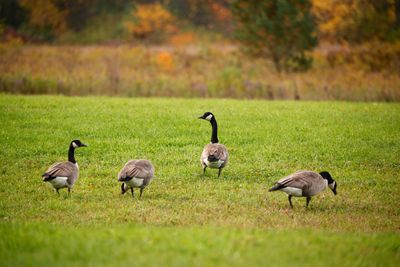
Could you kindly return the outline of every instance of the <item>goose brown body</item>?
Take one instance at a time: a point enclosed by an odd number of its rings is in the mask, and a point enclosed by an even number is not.
[[[62,162],[57,162],[50,166],[42,176],[44,182],[49,182],[53,187],[59,195],[59,189],[64,188],[68,188],[68,194],[71,190],[79,176],[79,168],[77,163],[75,159],[74,152],[76,148],[81,147],[87,147],[79,140],[73,140],[70,144],[68,154],[68,161]]]
[[[277,181],[275,185],[268,191],[282,191],[288,194],[289,203],[292,208],[293,206],[291,200],[292,196],[299,197],[306,197],[307,200],[306,205],[307,207],[312,197],[313,196],[317,195],[328,187],[332,190],[335,195],[337,194],[336,189],[337,186],[336,183],[328,172],[324,172],[318,173],[311,171],[298,171]]]
[[[219,177],[223,168],[227,165],[229,155],[227,150],[224,145],[219,143],[218,136],[218,129],[217,122],[214,116],[211,112],[207,112],[198,118],[203,119],[209,121],[212,127],[211,143],[206,145],[203,150],[201,155],[200,160],[203,170],[203,177],[207,167],[219,169],[218,176]]]
[[[228,161],[228,153],[226,147],[222,144],[207,144],[204,148],[200,158],[203,168],[207,167],[214,168],[223,168],[227,165]],[[214,161],[211,160],[213,159]]]
[[[129,160],[120,171],[118,174],[118,182],[122,182],[121,189],[123,195],[129,188],[131,191],[134,197],[134,188],[140,188],[140,198],[143,192],[143,191],[151,182],[153,178],[155,170],[151,162],[147,160],[140,159],[138,160]]]
[[[67,188],[72,189],[73,186],[79,175],[79,169],[77,164],[67,161],[65,162],[60,162],[56,163],[49,167],[47,171],[43,175],[43,180],[52,184],[55,189]]]

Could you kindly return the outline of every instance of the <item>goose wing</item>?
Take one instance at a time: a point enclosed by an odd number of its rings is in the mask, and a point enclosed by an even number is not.
[[[121,181],[127,181],[133,178],[133,177],[137,178],[148,179],[153,177],[154,173],[154,168],[152,164],[149,161],[145,160],[129,160],[121,170],[118,175],[118,180]]]
[[[53,179],[57,177],[66,177],[69,179],[67,180],[69,184],[72,184],[77,176],[78,169],[75,164],[72,163],[68,161],[66,162],[60,162],[56,163],[49,167],[47,171],[42,175],[44,181],[48,181]]]
[[[314,181],[320,178],[318,174],[310,171],[300,171],[295,173],[281,179],[276,183],[283,187],[291,187],[298,188],[304,190],[306,190],[311,187]]]

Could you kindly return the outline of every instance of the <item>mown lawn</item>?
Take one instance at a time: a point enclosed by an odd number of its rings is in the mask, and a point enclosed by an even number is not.
[[[400,104],[367,103],[266,101],[155,99],[129,99],[98,97],[24,96],[0,95],[0,265],[5,266],[89,266],[141,265],[164,266],[263,265],[282,266],[297,265],[396,266],[400,259],[400,181]],[[279,178],[299,169],[328,170],[338,182],[338,196],[328,191],[312,199],[309,209],[304,209],[305,199],[294,199],[295,210],[289,210],[285,193],[267,193],[267,189]],[[69,199],[64,189],[59,197],[39,176],[55,161],[66,160],[69,141],[78,138],[90,146],[75,151],[80,168],[80,176]],[[142,200],[134,199],[129,195],[120,195],[116,174],[129,158],[148,158],[156,167],[156,178],[146,190]],[[230,162],[218,180],[216,170],[209,170],[202,180],[199,157],[203,147],[210,140],[211,128],[208,122],[196,119],[206,111],[213,111],[219,124],[219,140],[227,146],[230,153]]]

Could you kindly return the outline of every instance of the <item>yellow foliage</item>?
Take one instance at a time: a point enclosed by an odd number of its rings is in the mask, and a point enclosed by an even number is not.
[[[336,33],[346,28],[351,21],[349,19],[352,15],[357,9],[357,0],[334,0],[330,1],[320,0],[312,0],[312,12],[316,19],[319,29],[320,35],[326,39],[330,39],[335,38]]]
[[[166,72],[169,72],[174,70],[175,68],[175,66],[173,58],[170,52],[161,52],[157,54],[156,60],[157,66],[162,70]]]
[[[312,0],[312,11],[317,23],[320,37],[320,39],[331,41],[342,41],[343,38],[352,34],[357,34],[357,32],[351,32],[356,27],[371,27],[371,25],[376,25],[376,29],[369,29],[370,32],[374,31],[376,32],[388,30],[396,20],[396,9],[394,0],[385,0],[381,6],[386,6],[381,11],[379,7],[379,1],[367,0],[334,0],[330,1],[322,0]],[[360,18],[365,20],[361,26],[356,24],[360,23]]]
[[[136,20],[135,22],[128,21],[124,23],[126,29],[136,37],[141,38],[146,38],[153,34],[158,33],[173,33],[177,31],[176,23],[176,19],[171,13],[158,3],[153,4],[146,4],[138,5],[136,9],[133,14]]]

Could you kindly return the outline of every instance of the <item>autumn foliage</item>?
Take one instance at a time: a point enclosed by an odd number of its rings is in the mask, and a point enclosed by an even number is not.
[[[145,39],[160,40],[167,35],[171,34],[177,31],[176,22],[177,24],[177,19],[166,9],[158,3],[154,4],[148,4],[138,5],[136,9],[132,13],[132,20],[125,22],[125,26],[129,33],[130,33],[136,38],[141,39]]]
[[[27,10],[29,14],[29,21],[30,25],[40,30],[45,31],[49,31],[54,35],[58,36],[66,32],[68,27],[67,22],[67,11],[61,9],[56,5],[54,1],[44,0],[38,0],[34,1],[26,0],[19,0],[21,6]]]
[[[368,42],[372,39],[384,41],[392,41],[399,38],[400,24],[400,0],[334,0],[330,1],[320,0],[312,0],[312,12],[316,20],[318,27],[318,36],[320,40],[333,43],[341,43],[345,42],[356,43]]]

